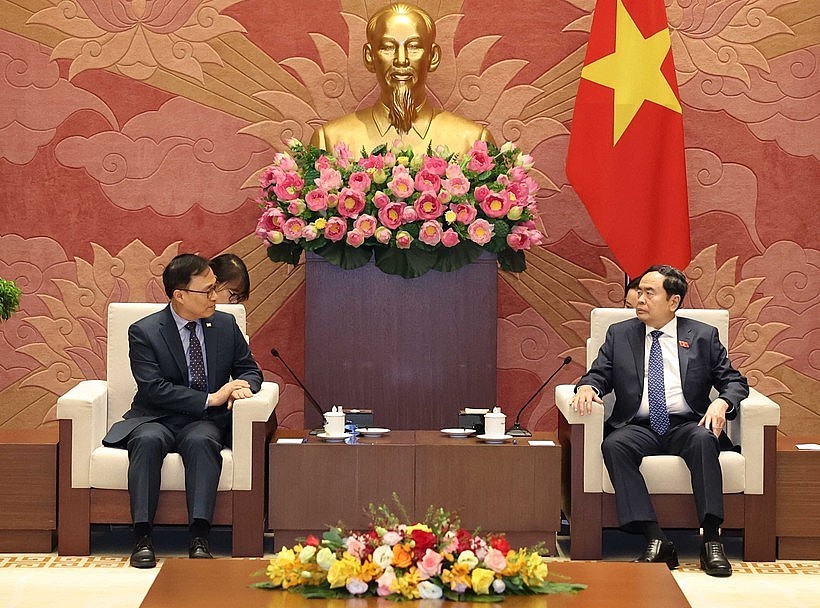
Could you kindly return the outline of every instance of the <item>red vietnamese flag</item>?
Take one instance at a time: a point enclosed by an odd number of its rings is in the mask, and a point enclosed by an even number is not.
[[[691,255],[682,116],[663,0],[597,0],[591,31],[574,110],[566,169],[569,180],[586,207],[595,225],[619,263],[629,276],[638,276],[651,264],[670,264],[682,270],[690,263]]]

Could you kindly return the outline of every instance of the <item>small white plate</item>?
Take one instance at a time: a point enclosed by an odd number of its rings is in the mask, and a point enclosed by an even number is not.
[[[467,428],[444,428],[446,429],[441,429],[441,433],[455,438],[462,437],[467,437],[475,433],[475,429]]]
[[[329,435],[324,432],[317,434],[317,437],[326,442],[342,442],[352,436],[351,433],[344,433],[340,435]]]
[[[485,434],[481,434],[476,436],[476,438],[486,443],[503,443],[507,441],[513,437],[511,435],[491,436]]]
[[[358,428],[357,433],[363,436],[368,437],[380,437],[390,433],[390,429],[386,428],[374,427],[366,427],[362,428]]]

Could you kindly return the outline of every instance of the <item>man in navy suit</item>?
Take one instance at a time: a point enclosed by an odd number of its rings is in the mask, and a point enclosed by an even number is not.
[[[135,540],[130,562],[136,568],[153,568],[156,564],[151,532],[159,497],[162,461],[168,452],[179,452],[184,463],[190,537],[189,554],[190,558],[211,558],[208,540],[222,465],[221,449],[230,440],[231,410],[235,400],[249,397],[261,388],[262,374],[251,354],[248,344],[232,315],[216,311],[216,280],[207,260],[197,255],[183,254],[170,261],[163,273],[164,289],[170,301],[168,307],[136,322],[129,329],[129,358],[137,389],[130,409],[111,428],[103,440],[104,445],[128,449],[129,458],[128,483]]]
[[[672,569],[678,565],[677,551],[659,526],[645,482],[639,470],[642,458],[649,455],[670,454],[682,457],[690,469],[694,498],[703,530],[703,545],[700,558],[702,568],[711,576],[731,576],[731,567],[719,538],[719,527],[723,520],[722,474],[718,459],[722,441],[729,442],[723,431],[727,420],[736,417],[740,403],[749,393],[747,381],[730,363],[715,327],[675,315],[687,291],[686,276],[671,266],[652,266],[642,277],[638,287],[637,318],[610,325],[604,343],[590,369],[578,382],[572,408],[582,415],[590,413],[592,402],[602,403],[602,397],[611,391],[615,392],[613,411],[606,421],[602,453],[613,484],[620,525],[626,529],[642,531],[647,540],[646,551],[637,561],[664,562]],[[719,395],[713,402],[709,397],[713,386]]]

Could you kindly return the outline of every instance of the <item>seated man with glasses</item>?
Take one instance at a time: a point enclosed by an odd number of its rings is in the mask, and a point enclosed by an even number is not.
[[[241,258],[235,254],[225,253],[210,259],[210,266],[216,278],[217,304],[238,304],[247,301],[250,291],[250,280],[248,270]]]
[[[233,315],[216,311],[217,281],[207,259],[191,254],[182,254],[171,260],[163,272],[164,289],[170,301],[167,307],[132,324],[128,330],[130,364],[137,388],[131,407],[103,438],[103,445],[127,449],[129,458],[128,483],[135,542],[130,561],[132,567],[152,569],[156,564],[151,534],[159,497],[163,458],[170,452],[179,452],[184,464],[190,535],[189,558],[211,558],[208,540],[222,465],[221,449],[229,440],[231,409],[235,400],[249,397],[261,388],[262,374]]]

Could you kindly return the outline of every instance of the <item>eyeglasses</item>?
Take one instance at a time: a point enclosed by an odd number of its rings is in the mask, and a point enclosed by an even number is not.
[[[216,292],[227,291],[229,295],[228,298],[229,303],[234,304],[238,304],[244,302],[248,298],[243,294],[235,291],[225,286],[216,285]]]
[[[185,288],[177,288],[181,291],[184,291],[194,293],[204,294],[208,297],[215,296],[218,290],[215,285],[207,290],[196,290]]]

